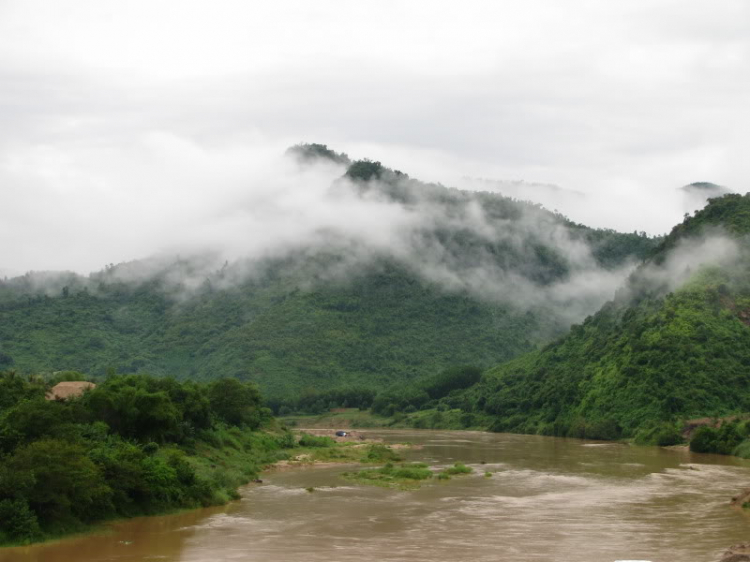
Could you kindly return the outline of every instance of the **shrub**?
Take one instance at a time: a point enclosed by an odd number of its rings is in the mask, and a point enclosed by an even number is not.
[[[22,499],[5,499],[0,502],[0,531],[13,540],[18,542],[27,543],[32,541],[40,535],[40,530],[38,521],[36,515],[29,507],[28,503]]]
[[[297,446],[297,443],[295,439],[293,434],[289,431],[284,431],[281,435],[276,437],[275,440],[278,446],[285,449],[289,448],[293,448]]]
[[[378,444],[374,444],[368,446],[361,460],[362,462],[371,463],[376,463],[390,461],[398,461],[403,460],[392,449],[384,445]]]
[[[728,455],[732,453],[742,442],[744,438],[739,426],[735,421],[722,424],[719,428],[714,428],[705,426],[697,429],[690,443],[690,450],[694,452],[705,453],[712,453]]]
[[[405,464],[397,468],[392,470],[392,475],[396,478],[415,480],[423,480],[431,478],[433,475],[432,471],[427,468],[425,464],[421,463],[414,463],[409,465]]]
[[[634,440],[637,445],[646,445],[669,446],[676,445],[684,442],[680,429],[677,423],[669,422],[665,422],[654,426],[645,428],[638,431]]]
[[[324,436],[317,436],[305,433],[303,433],[299,441],[299,445],[302,447],[330,447],[336,444],[332,438]]]
[[[456,462],[453,467],[446,468],[443,472],[451,475],[468,474],[473,472],[473,469],[463,464],[464,463]]]

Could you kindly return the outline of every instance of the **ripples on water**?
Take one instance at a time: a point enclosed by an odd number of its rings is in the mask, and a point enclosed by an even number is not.
[[[322,468],[273,473],[264,478],[265,484],[244,489],[243,500],[222,508],[167,517],[142,519],[116,525],[109,535],[84,537],[51,545],[1,552],[0,562],[91,562],[96,561],[139,562],[150,560],[193,562],[233,561],[252,562],[301,561],[350,562],[390,561],[471,562],[612,562],[616,560],[650,560],[654,562],[712,562],[730,544],[750,539],[750,523],[746,514],[728,507],[728,499],[741,488],[750,485],[750,465],[737,459],[691,454],[687,452],[528,436],[441,432],[391,432],[384,435],[388,440],[421,443],[425,448],[408,452],[409,460],[423,460],[444,466],[460,460],[475,469],[475,473],[408,492],[348,485],[338,474],[350,467]],[[304,488],[317,487],[311,494]]]

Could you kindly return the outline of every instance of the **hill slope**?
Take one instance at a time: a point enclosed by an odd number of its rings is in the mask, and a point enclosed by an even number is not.
[[[28,372],[76,370],[98,375],[109,369],[205,379],[229,376],[259,382],[267,395],[279,397],[343,385],[369,386],[421,376],[454,364],[472,363],[487,367],[531,350],[598,307],[628,272],[629,265],[650,253],[659,241],[639,233],[626,234],[587,228],[534,205],[490,193],[467,192],[420,182],[370,161],[356,161],[331,187],[330,195],[397,217],[369,239],[346,231],[325,231],[278,254],[222,263],[209,256],[143,261],[117,265],[86,277],[69,274],[31,274],[0,283],[0,367]],[[333,158],[319,144],[305,152],[305,166],[316,157]],[[330,152],[338,163],[349,164],[347,157]]]
[[[660,422],[703,416],[717,416],[750,410],[750,265],[748,237],[750,233],[750,194],[721,196],[676,227],[628,281],[616,298],[553,344],[490,370],[482,382],[460,398],[465,408],[482,410],[494,417],[495,430],[602,438],[614,438],[648,431]]]

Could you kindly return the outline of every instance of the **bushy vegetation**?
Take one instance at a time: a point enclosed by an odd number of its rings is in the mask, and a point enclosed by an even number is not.
[[[335,445],[335,440],[330,437],[324,436],[315,436],[304,432],[299,440],[299,445],[302,447],[331,447]]]
[[[389,462],[380,468],[346,472],[342,476],[349,480],[368,485],[402,489],[416,489],[424,482],[431,479],[444,480],[450,480],[452,476],[472,474],[474,470],[459,461],[452,466],[437,472],[432,471],[426,463],[405,463],[398,465]]]
[[[436,374],[414,380],[393,385],[377,394],[372,404],[372,411],[377,414],[384,415],[392,415],[396,412],[402,412],[409,413],[416,410],[433,408],[437,406],[439,400],[448,396],[455,391],[465,389],[479,382],[482,370],[478,367],[472,366],[462,366],[449,368]]]
[[[344,472],[341,477],[360,483],[371,485],[404,489],[408,489],[418,487],[421,481],[432,478],[435,474],[423,463],[406,463],[399,465],[395,465],[389,462],[385,466],[375,469],[365,469],[357,471]]]
[[[648,425],[642,426],[640,430],[636,433],[634,440],[636,444],[643,445],[672,446],[682,444],[685,440],[682,433],[683,422],[663,422],[653,424],[650,428]]]
[[[369,409],[376,395],[376,390],[368,387],[344,386],[320,391],[308,387],[301,396],[280,397],[269,399],[268,404],[275,413],[283,416],[291,413],[306,414],[318,414],[330,411],[331,409],[348,408]]]
[[[750,428],[747,423],[742,423],[735,421],[721,423],[719,427],[713,427],[707,426],[699,427],[695,432],[690,442],[690,450],[695,452],[704,453],[712,453],[728,455],[734,454],[737,449],[750,434]]]
[[[473,471],[473,469],[460,462],[456,462],[452,467],[447,468],[442,471],[443,473],[451,476],[458,475],[471,474]]]
[[[367,463],[396,462],[403,460],[396,452],[386,445],[376,444],[372,444],[367,447],[365,452],[360,459],[360,462]]]
[[[220,503],[236,496],[236,487],[254,476],[283,447],[291,444],[284,434],[276,437],[255,431],[272,419],[254,386],[223,378],[207,385],[139,375],[111,376],[80,397],[63,401],[44,399],[48,385],[40,378],[23,378],[10,371],[0,375],[0,543],[22,543],[77,530],[103,519],[157,513],[176,508],[204,506]]]

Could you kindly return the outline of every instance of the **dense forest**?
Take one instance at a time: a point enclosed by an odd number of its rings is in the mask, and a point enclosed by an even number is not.
[[[750,257],[747,238],[750,233],[750,195],[725,195],[676,226],[612,300],[598,312],[571,328],[568,334],[537,350],[485,371],[479,382],[463,390],[455,390],[436,402],[425,391],[426,382],[389,389],[373,398],[373,409],[386,413],[439,406],[481,416],[492,430],[604,439],[635,438],[637,442],[668,444],[680,442],[684,419],[721,416],[750,412]],[[705,427],[697,434],[696,451],[730,452],[748,436],[745,425],[727,424],[725,429]],[[719,255],[705,256],[709,263],[700,264],[700,244],[708,244],[715,255],[730,249],[723,261]],[[674,255],[681,253],[695,259],[684,263],[675,262]],[[391,404],[384,412],[382,404]]]
[[[108,372],[151,374],[206,381],[226,376],[257,383],[270,400],[295,400],[317,392],[348,386],[378,390],[381,386],[434,374],[450,366],[468,364],[486,368],[529,352],[593,311],[604,301],[602,291],[565,291],[566,284],[597,275],[625,276],[628,264],[645,258],[661,240],[641,233],[626,234],[582,226],[537,205],[486,192],[469,192],[421,182],[370,160],[354,161],[321,145],[301,145],[290,149],[290,155],[307,164],[323,157],[346,171],[331,187],[332,193],[393,206],[417,224],[399,238],[400,255],[330,232],[324,243],[292,248],[282,255],[215,264],[203,255],[111,265],[88,276],[66,273],[33,273],[0,282],[0,368],[12,368],[23,374],[75,369],[98,378]]]
[[[81,376],[75,373],[62,373],[47,381],[39,377],[22,377],[10,370],[0,374],[0,543],[23,543],[84,529],[90,524],[107,519],[159,513],[173,509],[221,504],[237,496],[236,487],[255,477],[264,465],[277,459],[282,448],[295,446],[290,433],[259,431],[272,425],[269,409],[263,407],[257,387],[232,379],[222,379],[206,384],[140,375],[110,376],[77,399],[49,400],[44,397],[53,382]]]

